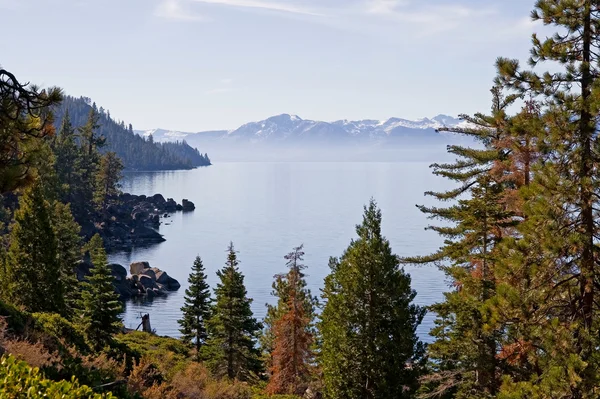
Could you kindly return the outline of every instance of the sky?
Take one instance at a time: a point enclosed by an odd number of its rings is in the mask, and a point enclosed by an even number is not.
[[[0,41],[0,65],[21,79],[43,86],[60,86],[68,95],[89,97],[109,111],[114,118],[133,124],[135,129],[161,128],[191,132],[236,128],[245,123],[284,113],[316,120],[408,118],[415,119],[443,114],[455,116],[462,113],[486,112],[490,107],[490,89],[495,73],[494,62],[498,56],[527,60],[531,33],[540,29],[528,19],[534,0],[292,0],[0,0],[0,27],[5,34]]]

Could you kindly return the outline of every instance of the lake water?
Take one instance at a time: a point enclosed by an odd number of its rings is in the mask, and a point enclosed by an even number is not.
[[[224,265],[227,246],[231,240],[239,252],[240,267],[244,275],[249,297],[254,299],[252,307],[255,316],[260,319],[265,316],[265,303],[275,300],[270,294],[274,274],[286,272],[284,256],[294,247],[304,243],[309,289],[318,294],[328,270],[329,256],[340,256],[355,235],[355,225],[361,221],[363,206],[373,196],[383,211],[383,232],[390,241],[395,253],[402,256],[427,254],[439,248],[442,241],[435,233],[423,230],[429,221],[414,205],[433,202],[422,194],[428,190],[441,190],[452,187],[446,180],[431,175],[428,162],[408,162],[379,163],[375,162],[221,163],[197,170],[126,174],[123,183],[124,192],[150,195],[158,192],[177,201],[187,198],[195,203],[196,211],[189,213],[177,213],[163,220],[160,231],[168,241],[155,246],[111,255],[109,260],[127,266],[134,261],[149,261],[151,265],[166,271],[182,284],[182,288],[166,297],[147,302],[127,302],[124,317],[126,327],[135,328],[139,323],[140,312],[150,313],[152,326],[160,335],[179,336],[178,323],[189,271],[197,254],[201,256],[207,271],[209,284],[213,287],[217,280],[215,272]],[[448,289],[444,275],[433,266],[406,267],[412,278],[412,286],[418,293],[415,302],[426,305],[442,299],[442,293]],[[429,341],[428,333],[433,324],[433,315],[428,315],[418,330],[422,340]]]

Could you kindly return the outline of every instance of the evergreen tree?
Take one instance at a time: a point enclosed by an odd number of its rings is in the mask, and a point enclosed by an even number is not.
[[[76,165],[79,155],[79,148],[77,144],[76,132],[71,122],[68,111],[66,111],[61,127],[58,134],[55,138],[52,146],[55,157],[55,169],[57,178],[60,185],[59,189],[61,201],[65,203],[70,203],[74,201],[73,195],[74,189],[77,179],[77,170]]]
[[[207,324],[208,334],[208,339],[204,348],[209,368],[218,376],[224,376],[230,379],[247,380],[255,378],[258,373],[262,371],[262,366],[259,358],[260,354],[255,346],[257,337],[262,325],[253,317],[250,305],[252,300],[248,298],[243,275],[239,270],[237,256],[232,242],[228,249],[227,261],[225,267],[216,273],[220,280],[215,290],[215,303],[212,311],[212,315]]]
[[[99,169],[96,178],[96,186],[95,201],[100,210],[105,210],[111,197],[118,195],[120,192],[120,182],[122,175],[123,166],[122,162],[114,152],[108,152],[102,156]]]
[[[393,254],[389,243],[381,234],[381,213],[373,199],[365,210],[362,223],[356,227],[358,239],[353,241],[339,260],[332,257],[330,262],[331,274],[326,277],[323,292],[324,307],[320,324],[322,339],[321,360],[326,398],[409,398],[414,394],[422,364],[424,348],[416,335],[416,329],[422,320],[425,310],[411,303],[417,294],[410,287],[410,276],[400,268],[397,256]]]
[[[540,75],[533,71],[521,70],[518,61],[501,58],[497,62],[499,74],[498,82],[520,94],[531,94],[540,98],[543,106],[545,127],[542,144],[546,157],[536,168],[533,183],[523,195],[529,199],[525,211],[527,217],[519,233],[524,234],[512,243],[516,250],[507,250],[513,259],[502,269],[507,276],[522,277],[521,284],[532,284],[526,299],[534,298],[537,303],[524,302],[525,307],[519,310],[519,300],[513,296],[523,291],[512,284],[503,288],[512,295],[499,298],[500,304],[510,306],[505,313],[506,320],[514,312],[521,322],[526,311],[531,319],[538,321],[538,328],[525,323],[524,329],[510,328],[503,354],[524,372],[506,375],[503,394],[532,397],[597,398],[600,379],[597,371],[600,366],[597,350],[599,344],[598,301],[596,290],[599,277],[597,263],[600,254],[597,242],[600,233],[597,214],[600,185],[597,172],[598,156],[598,139],[600,56],[596,50],[600,36],[600,17],[597,1],[537,0],[532,18],[557,28],[557,34],[543,40],[534,35],[531,62],[532,67],[548,60],[553,63],[553,71]],[[514,272],[527,267],[536,270],[536,274]]]
[[[205,270],[201,258],[197,256],[192,267],[192,271],[188,278],[189,287],[185,292],[185,303],[181,310],[184,316],[177,322],[181,325],[182,340],[189,344],[194,343],[196,350],[196,359],[200,360],[200,350],[207,338],[206,323],[211,314],[211,309],[209,285],[207,284]]]
[[[70,211],[69,205],[56,202],[53,211],[53,228],[57,246],[57,258],[60,269],[60,279],[62,284],[65,288],[65,311],[64,316],[70,319],[74,316],[80,297],[80,289],[75,270],[78,262],[82,259],[82,248],[80,235],[80,227],[75,221]]]
[[[37,182],[31,188],[27,189],[19,201],[19,208],[15,213],[15,222],[12,228],[3,281],[5,296],[14,304],[20,306],[31,312],[53,312],[65,314],[65,287],[61,277],[61,269],[58,261],[56,239],[52,224],[50,206],[44,197],[41,183]]]
[[[27,187],[36,179],[40,161],[43,161],[42,144],[42,138],[54,136],[55,131],[53,124],[54,120],[51,108],[62,101],[62,92],[57,88],[42,90],[34,86],[20,83],[14,75],[0,67],[0,194],[4,194],[22,187]]]
[[[306,390],[310,377],[314,354],[312,348],[314,340],[314,335],[312,327],[314,318],[316,298],[312,297],[306,286],[303,270],[307,267],[302,264],[304,254],[302,246],[295,248],[285,257],[289,271],[286,275],[276,276],[277,281],[274,285],[275,293],[280,295],[277,307],[270,307],[271,317],[270,329],[267,333],[272,337],[270,359],[271,378],[266,391],[272,394],[302,394]]]
[[[107,261],[102,239],[97,233],[90,241],[86,248],[90,254],[93,267],[90,271],[91,274],[83,284],[82,301],[80,308],[82,309],[81,320],[90,343],[98,350],[111,343],[114,335],[121,330],[122,323],[119,315],[123,309],[113,285],[113,277]]]
[[[78,180],[75,186],[77,190],[74,194],[75,201],[72,205],[77,220],[85,220],[90,218],[94,210],[94,198],[96,191],[97,175],[100,162],[100,155],[97,149],[104,144],[104,138],[95,132],[99,129],[98,120],[98,114],[91,108],[86,124],[79,128],[79,133],[80,147],[78,159],[75,165],[78,175]]]
[[[500,370],[503,366],[497,357],[499,331],[491,327],[489,301],[494,297],[496,290],[495,270],[498,258],[498,245],[507,233],[516,223],[516,213],[507,204],[508,195],[522,180],[514,165],[515,153],[519,152],[511,139],[511,120],[504,110],[513,103],[514,97],[504,98],[500,87],[493,87],[492,115],[477,114],[473,117],[461,116],[470,122],[470,127],[449,130],[472,137],[483,146],[479,149],[457,146],[449,146],[449,152],[457,156],[457,162],[450,164],[433,164],[434,174],[445,177],[458,183],[460,187],[446,192],[426,192],[442,202],[452,200],[453,204],[446,208],[418,206],[420,210],[433,219],[440,219],[450,223],[442,227],[434,226],[427,227],[445,237],[444,246],[434,254],[428,256],[405,259],[405,262],[437,264],[451,280],[454,290],[445,294],[445,302],[434,304],[431,308],[437,315],[436,326],[430,333],[437,339],[429,348],[429,355],[433,360],[431,367],[433,372],[424,378],[425,386],[423,390],[434,396],[450,390],[459,398],[491,397],[497,393],[500,383]]]
[[[309,321],[309,326],[307,326],[311,335],[315,337],[317,332],[314,323],[316,314],[315,310],[319,305],[318,298],[312,295],[310,291],[306,286],[305,276],[303,272],[305,267],[302,263],[304,254],[303,249],[303,244],[285,256],[286,262],[289,272],[285,274],[278,274],[274,276],[275,280],[272,285],[272,290],[271,295],[277,297],[276,305],[266,304],[267,309],[267,313],[263,321],[264,328],[260,336],[260,345],[263,352],[263,358],[266,366],[269,370],[272,365],[272,356],[274,348],[274,330],[275,324],[288,310],[288,304],[290,297],[290,291],[293,287],[290,286],[290,281],[295,281],[297,286],[295,287],[297,299],[302,302],[304,308],[303,312]],[[289,274],[293,272],[297,274],[294,277]]]

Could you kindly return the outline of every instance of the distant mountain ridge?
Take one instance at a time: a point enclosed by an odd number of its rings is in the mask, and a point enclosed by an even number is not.
[[[435,140],[441,137],[435,130],[444,127],[454,127],[467,126],[467,122],[448,115],[438,115],[432,118],[425,118],[417,120],[411,120],[399,118],[391,118],[383,121],[375,120],[360,120],[356,121],[342,120],[331,122],[316,121],[303,119],[296,115],[282,114],[261,121],[247,123],[234,130],[222,130],[199,132],[195,133],[189,132],[172,131],[164,129],[137,130],[136,133],[144,137],[152,136],[155,141],[162,142],[179,141],[184,140],[193,146],[212,144],[282,144],[286,143],[305,144],[346,144],[387,143],[399,140],[403,142],[419,142],[425,140]]]

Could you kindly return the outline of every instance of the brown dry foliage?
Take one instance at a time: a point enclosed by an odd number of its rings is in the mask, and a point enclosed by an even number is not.
[[[162,376],[148,358],[143,358],[139,363],[135,365],[129,377],[128,388],[131,393],[140,393],[144,399],[250,399],[251,395],[249,387],[245,384],[235,381],[221,381],[215,380],[204,366],[195,362],[190,362],[183,370],[176,372],[170,381],[162,381]]]
[[[288,305],[288,311],[274,324],[274,348],[272,356],[271,378],[265,392],[272,394],[284,394],[301,395],[306,391],[310,377],[310,370],[309,365],[312,358],[311,346],[314,339],[308,330],[309,320],[305,315],[303,305],[292,289]]]

